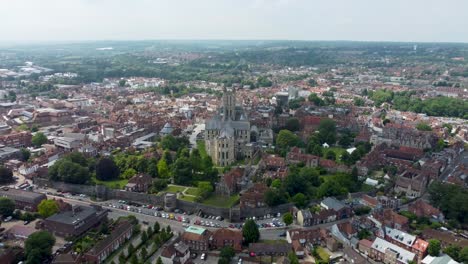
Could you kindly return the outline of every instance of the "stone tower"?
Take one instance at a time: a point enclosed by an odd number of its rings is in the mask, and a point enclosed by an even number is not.
[[[236,96],[235,89],[233,88],[229,90],[227,90],[224,86],[223,91],[223,117],[224,121],[231,120],[235,120],[236,118]]]

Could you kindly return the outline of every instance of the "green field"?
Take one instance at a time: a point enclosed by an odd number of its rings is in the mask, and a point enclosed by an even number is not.
[[[206,149],[205,142],[202,140],[198,140],[197,143],[197,149],[199,150],[200,154],[201,157],[204,158],[208,156],[207,151],[206,153]]]
[[[221,196],[213,195],[203,201],[202,203],[208,205],[212,206],[225,208],[229,208],[236,204],[239,200],[240,199],[239,195],[234,195],[228,198]]]
[[[190,195],[197,196],[198,194],[198,188],[190,187],[185,191],[185,194]]]
[[[190,202],[194,202],[196,201],[196,197],[194,196],[187,196],[181,195],[180,194],[179,199],[182,200]]]
[[[128,179],[120,179],[109,181],[102,181],[95,178],[92,178],[92,180],[95,184],[100,185],[104,185],[109,188],[114,189],[123,189],[126,184],[128,183]]]
[[[178,192],[182,192],[188,187],[174,185],[170,185],[163,191],[166,192],[176,193]]]
[[[340,156],[341,158],[342,153],[346,151],[346,149],[339,147],[330,147],[328,148],[323,148],[323,157],[325,157],[327,152],[331,150],[335,152],[336,156],[336,161],[337,163],[341,163]]]

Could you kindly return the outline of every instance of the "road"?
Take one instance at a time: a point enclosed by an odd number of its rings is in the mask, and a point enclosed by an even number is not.
[[[195,126],[192,132],[189,137],[189,141],[192,146],[196,148],[197,135],[202,131],[205,129],[205,124],[195,124]]]
[[[230,223],[223,221],[218,221],[214,219],[206,219],[192,215],[174,214],[175,218],[180,217],[185,217],[190,219],[190,223],[185,223],[161,217],[155,217],[154,214],[157,211],[153,209],[137,208],[141,210],[141,214],[138,210],[130,211],[123,209],[109,207],[110,204],[120,205],[117,201],[93,202],[88,199],[80,197],[78,201],[76,198],[62,197],[55,196],[48,194],[50,196],[64,200],[64,201],[73,205],[80,205],[99,204],[110,210],[109,214],[109,218],[115,219],[127,216],[131,214],[136,216],[140,223],[147,222],[151,226],[157,221],[162,227],[171,226],[171,228],[176,235],[179,235],[183,233],[187,225],[191,224],[192,226],[198,220],[202,220],[208,222],[218,223],[220,227],[229,227]],[[281,235],[287,230],[296,228],[311,229],[326,228],[330,226],[348,221],[350,219],[343,219],[338,221],[307,227],[302,227],[294,224],[288,227],[280,227],[260,228],[261,238],[265,240],[284,239]],[[281,222],[280,219],[269,218],[271,219],[256,220],[257,224],[276,222]],[[203,226],[203,228],[213,231],[217,229],[217,227],[207,226]]]

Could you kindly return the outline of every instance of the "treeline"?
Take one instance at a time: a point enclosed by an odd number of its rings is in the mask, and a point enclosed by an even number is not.
[[[413,97],[417,93],[413,91],[408,91],[395,93],[387,90],[378,90],[376,91],[369,91],[368,94],[369,98],[372,99],[377,106],[381,105],[383,103],[391,103],[394,109],[402,111],[409,111],[417,113],[423,113],[432,116],[438,116],[455,117],[468,119],[468,105],[464,99],[458,98],[454,98],[442,96],[430,98],[423,100]]]
[[[459,224],[466,225],[468,224],[468,190],[460,186],[455,185],[451,184],[446,184],[438,182],[434,182],[429,189],[430,198],[432,205],[440,209],[444,214],[447,219],[449,219],[449,223],[453,226],[458,226]]]

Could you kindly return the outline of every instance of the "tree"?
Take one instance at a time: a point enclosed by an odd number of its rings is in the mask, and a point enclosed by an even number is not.
[[[271,187],[276,188],[280,188],[282,184],[282,181],[280,179],[276,179],[272,181],[271,186]],[[270,179],[272,178],[267,178]]]
[[[185,157],[179,157],[174,164],[173,174],[174,179],[174,183],[182,185],[187,185],[191,183],[192,179],[192,167],[189,159]]]
[[[158,256],[157,264],[163,264],[163,263],[160,256],[159,258]]]
[[[124,252],[122,252],[119,256],[119,264],[123,264],[126,263],[126,258]]]
[[[46,136],[41,132],[37,132],[32,138],[32,141],[31,141],[34,146],[39,147],[46,143],[48,140]]]
[[[132,253],[136,250],[135,249],[132,243],[130,243],[127,249],[127,251],[129,255],[134,254]]]
[[[290,264],[299,264],[299,260],[296,254],[292,251],[288,254],[288,257]]]
[[[21,148],[20,150],[21,154],[21,160],[26,162],[27,161],[28,161],[31,155],[30,151],[29,150],[25,148]]]
[[[55,243],[55,238],[49,232],[45,231],[39,231],[32,234],[26,239],[25,244],[25,253],[26,263],[41,263],[46,260],[50,258],[52,254],[52,248]]]
[[[257,242],[260,238],[260,233],[258,227],[255,222],[255,221],[250,219],[246,221],[242,229],[243,236],[244,238],[244,242],[247,244],[253,243]]]
[[[290,131],[288,130],[282,130],[280,131],[279,132],[276,140],[276,144],[279,148],[284,149],[286,149],[290,147],[298,145],[300,141],[299,137]]]
[[[371,232],[366,229],[363,229],[358,232],[358,236],[359,240],[366,239],[370,237],[372,235]]]
[[[57,202],[54,200],[43,200],[39,203],[38,208],[38,213],[44,218],[46,218],[53,215],[59,211],[59,207]]]
[[[162,158],[162,160],[161,158],[157,164],[157,168],[159,177],[164,178],[168,178],[170,177],[169,170],[168,166],[166,162],[166,159]]]
[[[126,86],[126,80],[125,79],[121,79],[120,81],[119,79],[119,87],[123,87]]]
[[[293,217],[291,213],[290,212],[286,212],[288,213],[283,214],[283,222],[288,226],[292,224],[293,222]]]
[[[308,97],[308,99],[309,101],[314,103],[317,106],[321,106],[325,105],[325,102],[319,97],[318,96],[316,93],[311,93]]]
[[[170,135],[165,135],[161,140],[161,146],[164,150],[168,150],[177,151],[179,148],[179,143],[177,139],[174,136]]]
[[[13,173],[12,173],[11,169],[7,168],[3,166],[0,166],[0,184],[5,184],[10,183],[14,181],[13,177]]]
[[[146,247],[144,244],[142,248],[140,255],[141,253],[141,257],[143,261],[147,259],[148,255],[148,253],[146,249]]]
[[[151,158],[148,162],[147,166],[147,170],[146,171],[151,177],[156,178],[158,175],[158,169],[157,164],[158,162],[156,158]]]
[[[430,239],[429,242],[428,251],[429,255],[434,256],[439,256],[441,248],[441,245],[439,240],[434,239]]]
[[[54,165],[50,167],[48,172],[50,180],[59,181],[63,181],[69,183],[82,184],[88,181],[90,177],[88,168],[81,166],[78,164],[73,162],[66,158],[57,161]]]
[[[141,236],[141,240],[144,244],[148,239],[148,237],[147,232],[143,231],[142,232]]]
[[[154,178],[152,185],[153,188],[152,192],[156,193],[163,190],[168,186],[167,181],[166,179],[162,179],[156,178],[155,180]]]
[[[159,233],[160,229],[160,226],[158,222],[155,222],[153,227],[154,233]]]
[[[8,198],[4,197],[0,197],[0,215],[5,216],[10,216],[12,215],[14,210],[15,210],[15,205],[14,201]]]
[[[133,264],[139,264],[138,258],[136,254],[133,254],[130,258],[130,263]]]
[[[125,179],[129,179],[136,175],[137,173],[137,171],[136,170],[132,168],[129,168],[125,170],[121,175],[121,177]]]
[[[270,189],[268,190],[267,190],[264,196],[264,202],[269,206],[275,206],[277,205],[286,203],[287,201],[285,193],[279,189]]]
[[[292,198],[293,203],[297,206],[295,207],[301,208],[305,207],[307,204],[307,196],[302,193],[296,193]]]
[[[222,259],[228,260],[227,261],[227,263],[229,263],[231,259],[235,256],[235,253],[234,249],[230,246],[226,246],[221,249],[219,257]]]
[[[290,131],[299,131],[300,127],[300,123],[298,118],[290,118],[286,121],[285,128],[286,129]]]
[[[422,122],[421,122],[417,124],[416,127],[418,130],[423,131],[432,131],[432,129],[430,125],[426,123]]]
[[[365,102],[364,99],[357,97],[355,97],[353,101],[354,101],[354,105],[359,107],[364,106]]]
[[[330,151],[327,151],[326,155],[326,159],[332,160],[335,161],[336,159],[336,153],[332,150],[328,150]]]
[[[202,199],[206,199],[214,190],[214,189],[211,183],[210,182],[202,181],[200,182],[198,182],[198,197]]]
[[[335,144],[336,140],[336,122],[331,119],[322,119],[319,124],[318,131],[319,131],[318,136],[319,141],[321,144],[326,143],[330,144],[331,145]]]
[[[116,179],[119,177],[120,171],[113,159],[105,157],[100,159],[96,165],[96,177],[98,180],[107,181]]]

